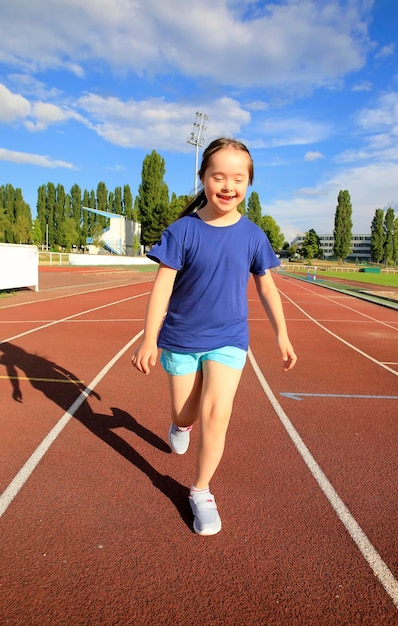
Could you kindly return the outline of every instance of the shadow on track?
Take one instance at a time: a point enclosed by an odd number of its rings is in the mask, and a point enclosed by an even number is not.
[[[167,454],[171,453],[169,446],[159,437],[141,424],[127,412],[119,408],[111,407],[112,415],[94,413],[86,399],[74,416],[79,421],[90,431],[147,476],[155,487],[165,495],[174,505],[185,523],[190,527],[192,517],[188,501],[189,489],[178,482],[171,477],[160,473],[140,454],[128,443],[113,430],[117,428],[124,428],[134,433],[153,447]],[[39,391],[52,402],[59,406],[64,412],[68,411],[78,396],[87,387],[75,375],[61,366],[39,355],[29,353],[19,347],[8,342],[0,343],[0,365],[4,365],[12,387],[12,398],[16,401],[22,403],[23,398],[18,371],[22,371],[32,387]],[[100,396],[93,390],[90,394],[100,400]]]
[[[191,529],[192,523],[192,514],[188,503],[189,489],[171,477],[160,473],[140,454],[128,443],[113,430],[117,428],[125,428],[135,433],[152,446],[168,454],[172,453],[169,446],[160,438],[140,424],[128,412],[111,406],[113,416],[96,414],[92,412],[87,402],[82,405],[75,416],[84,426],[147,476],[155,487],[165,495],[174,504],[182,519]]]

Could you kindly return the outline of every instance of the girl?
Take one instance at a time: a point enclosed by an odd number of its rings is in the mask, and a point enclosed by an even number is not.
[[[221,521],[214,498],[209,489],[209,484],[222,457],[226,435],[235,396],[245,362],[248,348],[248,318],[247,286],[249,275],[253,274],[259,297],[274,330],[286,371],[293,367],[297,358],[288,337],[281,300],[269,269],[280,264],[264,232],[255,224],[239,213],[238,207],[245,197],[248,185],[253,182],[253,162],[247,147],[237,140],[221,138],[212,142],[204,152],[199,174],[203,188],[188,205],[179,219],[165,230],[159,242],[151,250],[148,257],[158,262],[159,266],[148,304],[142,342],[132,358],[132,363],[141,372],[147,375],[156,363],[158,347],[162,348],[161,362],[168,375],[171,400],[172,421],[169,431],[169,446],[178,454],[183,454],[188,450],[192,425],[198,420],[199,434],[196,469],[189,497],[194,519],[193,525],[195,532],[201,535],[212,535],[221,531]],[[167,314],[162,326],[162,319],[167,309]]]

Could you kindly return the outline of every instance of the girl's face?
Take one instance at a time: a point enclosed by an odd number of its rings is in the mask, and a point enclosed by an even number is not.
[[[249,176],[250,158],[247,153],[232,146],[229,146],[218,151],[210,158],[208,166],[201,180],[208,203],[205,208],[212,211],[216,217],[216,215],[220,217],[236,212],[238,206],[245,197],[249,181]]]

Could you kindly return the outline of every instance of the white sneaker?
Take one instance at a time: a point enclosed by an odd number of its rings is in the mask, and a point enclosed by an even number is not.
[[[191,491],[189,498],[189,500],[194,517],[193,528],[196,533],[203,536],[215,535],[220,531],[222,526],[220,517],[217,508],[214,497],[208,489],[204,491]]]
[[[188,449],[190,441],[190,431],[192,430],[192,426],[182,429],[173,423],[172,423],[169,430],[168,437],[170,445],[173,451],[180,455],[185,454]]]

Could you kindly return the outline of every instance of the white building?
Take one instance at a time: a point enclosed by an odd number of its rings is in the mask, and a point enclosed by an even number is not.
[[[351,251],[346,258],[355,261],[371,261],[371,235],[361,234],[352,235],[351,244]],[[334,249],[334,238],[332,234],[322,234],[318,236],[320,240],[320,244],[325,260],[334,256],[333,247]],[[301,233],[296,236],[291,245],[297,245],[298,249],[302,244],[306,236],[306,233]]]
[[[130,256],[134,255],[134,238],[137,237],[139,243],[141,236],[141,224],[128,219],[122,215],[85,207],[81,207],[85,210],[105,217],[109,219],[109,227],[104,230],[100,237],[102,247],[109,253],[119,255],[126,255]],[[93,238],[87,238],[87,244],[91,247],[96,248],[95,252],[98,253],[98,248],[93,245]]]

